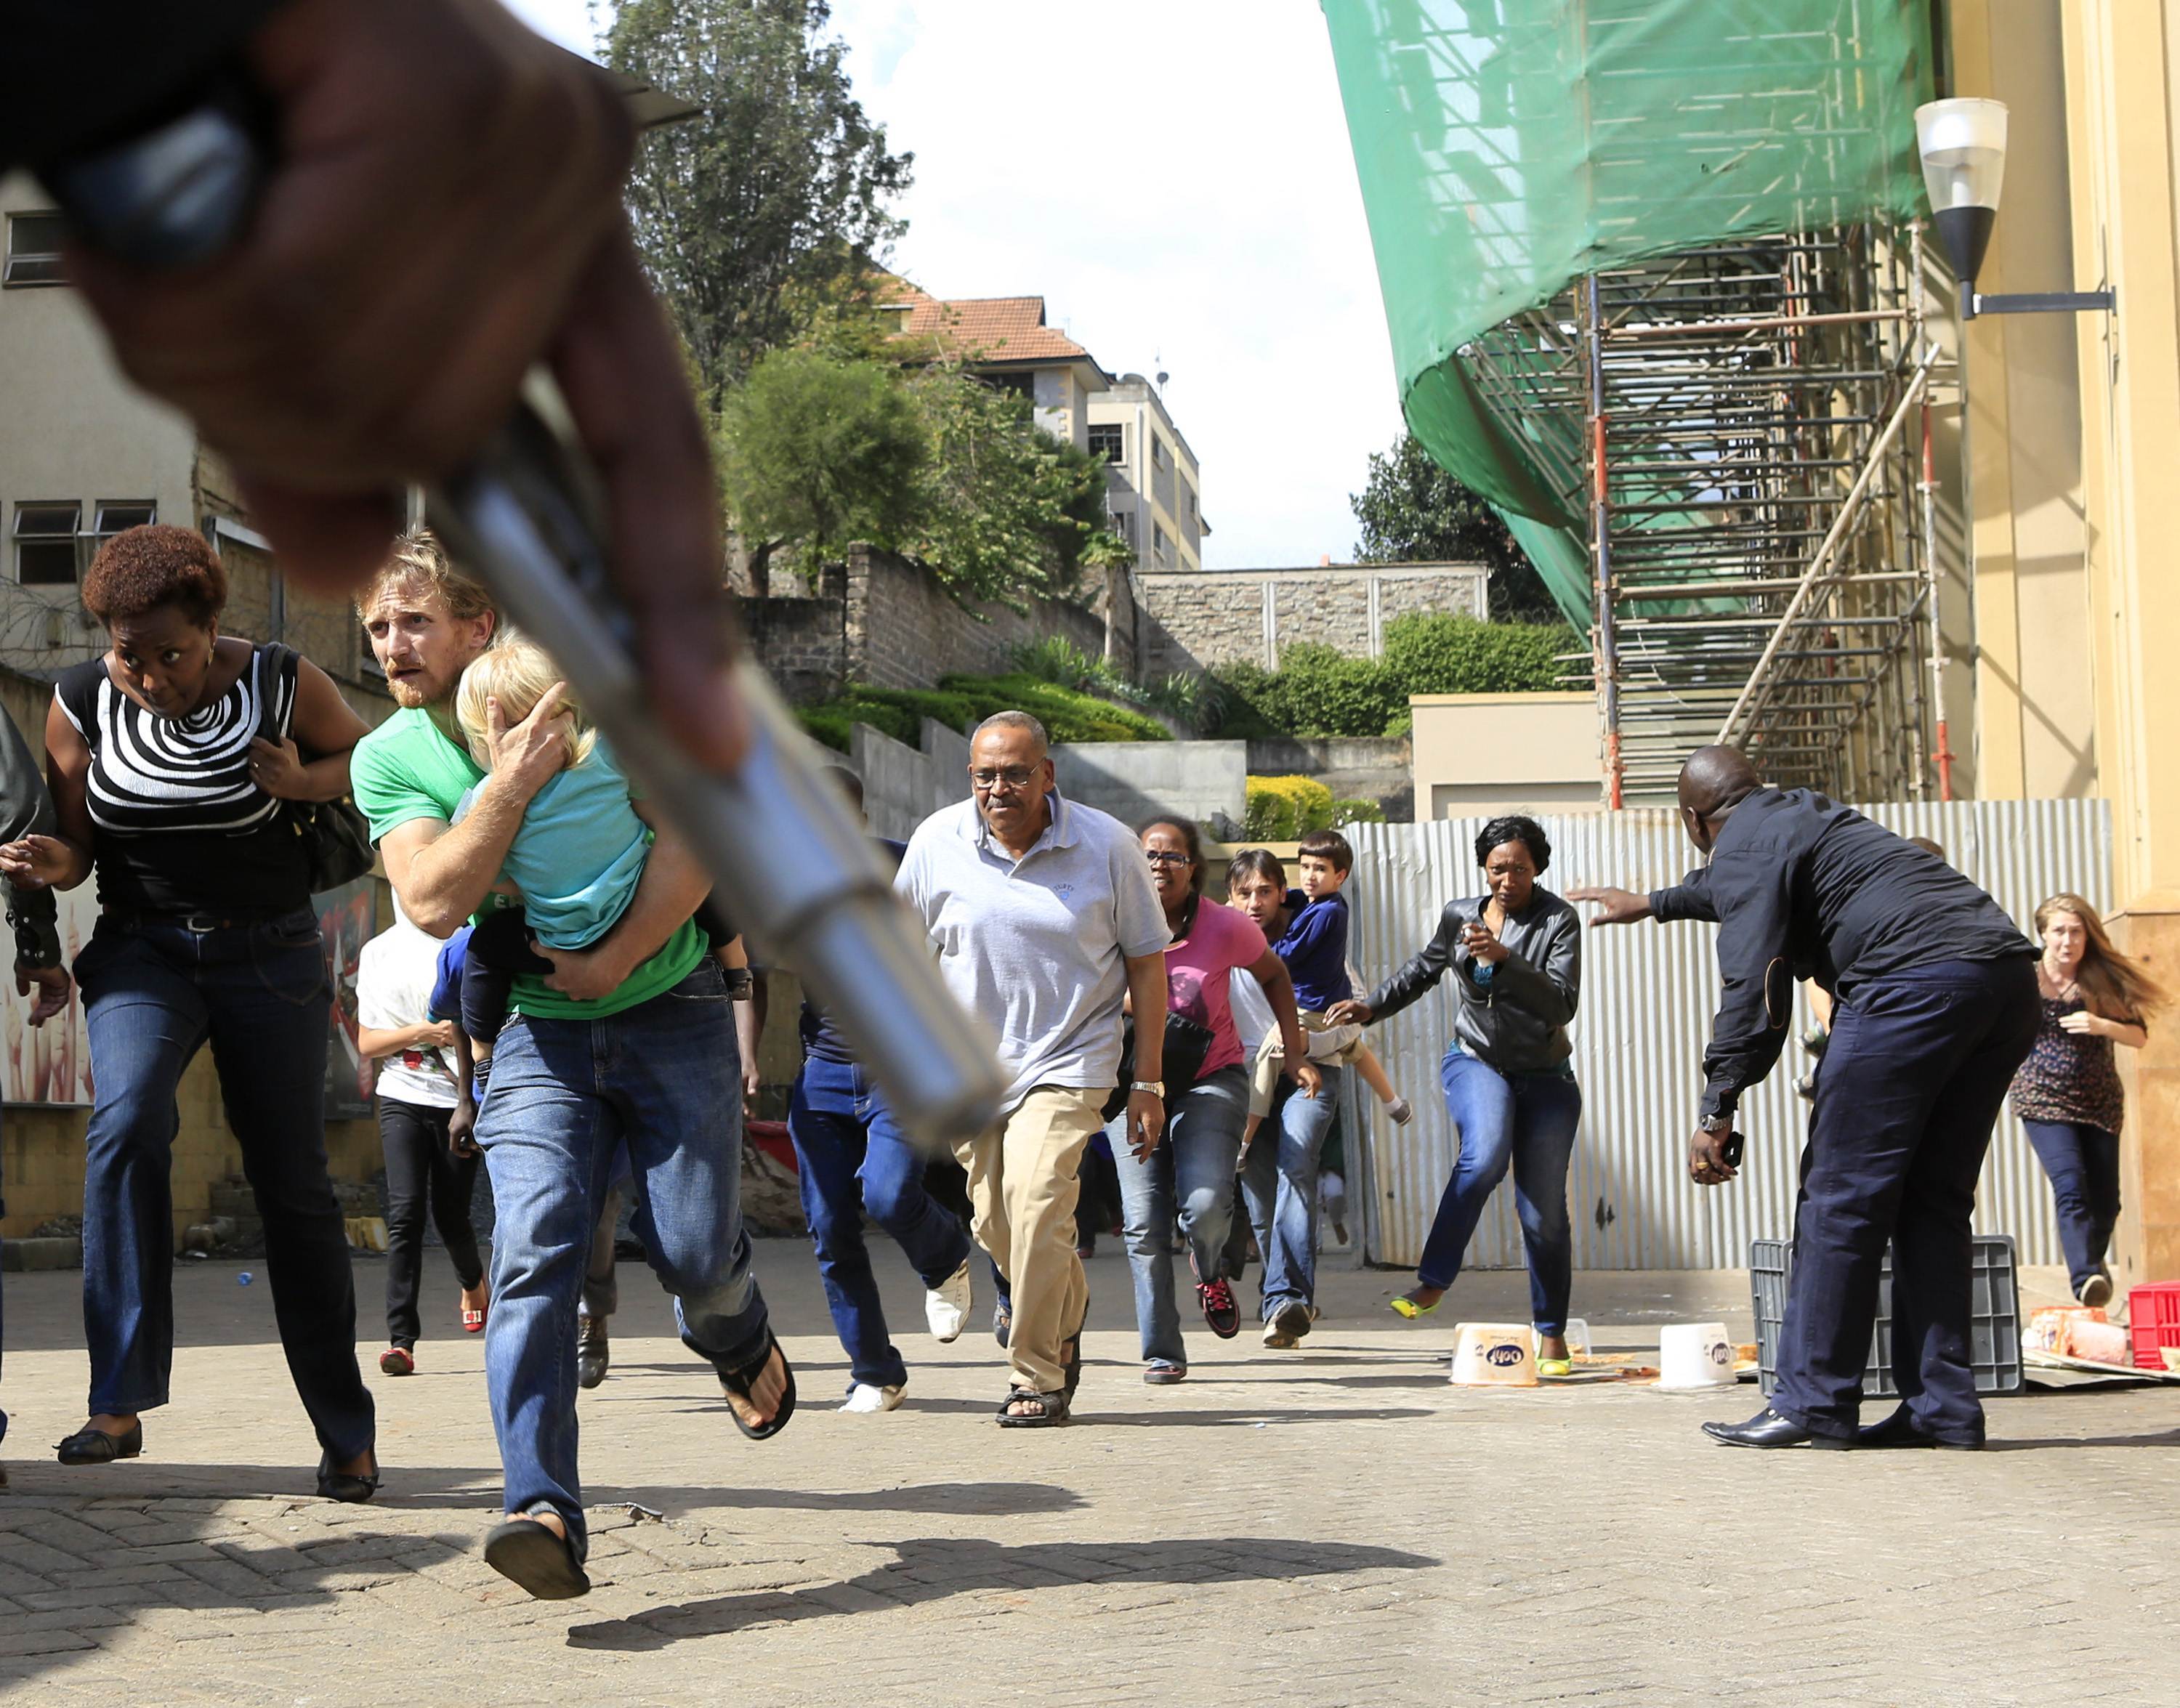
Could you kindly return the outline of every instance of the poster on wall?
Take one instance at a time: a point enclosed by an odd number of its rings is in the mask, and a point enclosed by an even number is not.
[[[72,988],[68,1008],[36,1029],[29,1024],[32,997],[17,992],[14,979],[0,966],[0,1100],[11,1105],[88,1106],[94,1099],[87,1035],[80,992]],[[72,966],[93,931],[101,912],[94,880],[74,889],[57,892],[57,924],[64,965]]]
[[[332,1035],[328,1060],[325,1114],[328,1120],[366,1118],[372,1114],[373,1064],[362,1057],[359,1046],[357,980],[361,949],[377,931],[377,892],[375,881],[367,876],[315,897],[333,995]]]

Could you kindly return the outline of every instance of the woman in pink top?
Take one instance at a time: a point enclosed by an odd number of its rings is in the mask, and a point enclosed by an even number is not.
[[[1315,1096],[1320,1079],[1307,1056],[1289,973],[1258,927],[1242,914],[1203,900],[1205,867],[1197,826],[1184,818],[1160,818],[1144,826],[1140,835],[1173,939],[1165,951],[1170,1013],[1209,1031],[1210,1041],[1197,1074],[1187,1085],[1171,1082],[1175,1050],[1169,1043],[1166,1126],[1159,1140],[1144,1156],[1132,1154],[1124,1135],[1125,1117],[1108,1129],[1119,1176],[1147,1383],[1176,1383],[1187,1374],[1168,1243],[1177,1214],[1186,1238],[1200,1304],[1214,1334],[1230,1339],[1239,1330],[1239,1310],[1220,1265],[1234,1204],[1234,1178],[1249,1099],[1247,1072],[1230,1008],[1230,975],[1246,969],[1262,985],[1280,1029],[1291,1072],[1306,1095]]]

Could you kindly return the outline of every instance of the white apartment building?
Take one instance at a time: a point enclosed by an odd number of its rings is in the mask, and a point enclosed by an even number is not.
[[[1155,384],[1141,374],[1131,373],[1110,380],[1105,388],[1087,400],[1087,448],[1109,463],[1109,506],[1116,525],[1135,552],[1137,570],[1143,574],[1201,571],[1201,541],[1212,531],[1202,512],[1198,464],[1194,453],[1170,418]]]

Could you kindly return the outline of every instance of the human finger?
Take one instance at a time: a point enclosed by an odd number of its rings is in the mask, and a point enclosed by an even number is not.
[[[524,722],[526,728],[541,728],[559,715],[564,708],[568,695],[566,683],[556,682],[542,694]]]
[[[729,676],[735,638],[724,581],[717,489],[707,436],[689,390],[680,349],[643,274],[631,238],[624,225],[602,246],[576,294],[552,361],[580,435],[605,485],[612,518],[612,557],[618,589],[634,617],[653,709],[670,736],[705,766],[729,772],[740,763],[749,744],[747,716]]]
[[[284,574],[318,591],[339,591],[362,583],[384,563],[405,519],[398,488],[339,494],[307,492],[238,466],[235,474],[253,524],[270,540]]]

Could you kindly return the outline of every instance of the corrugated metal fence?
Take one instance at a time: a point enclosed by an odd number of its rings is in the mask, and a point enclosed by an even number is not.
[[[1687,1178],[1684,1151],[1700,1087],[1700,1060],[1718,993],[1711,926],[1646,924],[1584,932],[1584,986],[1572,1040],[1586,1107],[1568,1186],[1579,1267],[1703,1269],[1744,1267],[1751,1238],[1789,1236],[1805,1107],[1792,1089],[1809,1058],[1792,1041],[1774,1073],[1742,1106],[1749,1161],[1733,1185],[1703,1189]],[[1875,805],[1862,810],[1902,834],[1931,836],[2028,931],[2036,903],[2058,890],[2077,891],[2101,909],[2110,906],[2111,837],[2108,808],[2101,800],[2031,800]],[[1438,1089],[1438,1066],[1451,1031],[1451,991],[1444,986],[1369,1034],[1395,1082],[1415,1103],[1416,1122],[1397,1129],[1371,1105],[1361,1181],[1370,1258],[1401,1266],[1416,1262],[1458,1148]],[[1447,898],[1483,889],[1472,846],[1484,820],[1468,817],[1417,825],[1354,825],[1353,961],[1373,985],[1422,945]],[[1547,887],[1560,892],[1590,882],[1643,890],[1677,880],[1696,860],[1674,814],[1657,809],[1540,817],[1554,847]],[[2014,1234],[2024,1262],[2062,1261],[2046,1181],[2018,1123],[2005,1116],[1979,1191],[1978,1230]],[[1498,1192],[1478,1233],[1469,1260],[1481,1267],[1517,1266],[1522,1261],[1511,1184]],[[1808,1026],[1805,996],[1797,999],[1794,1035]]]

